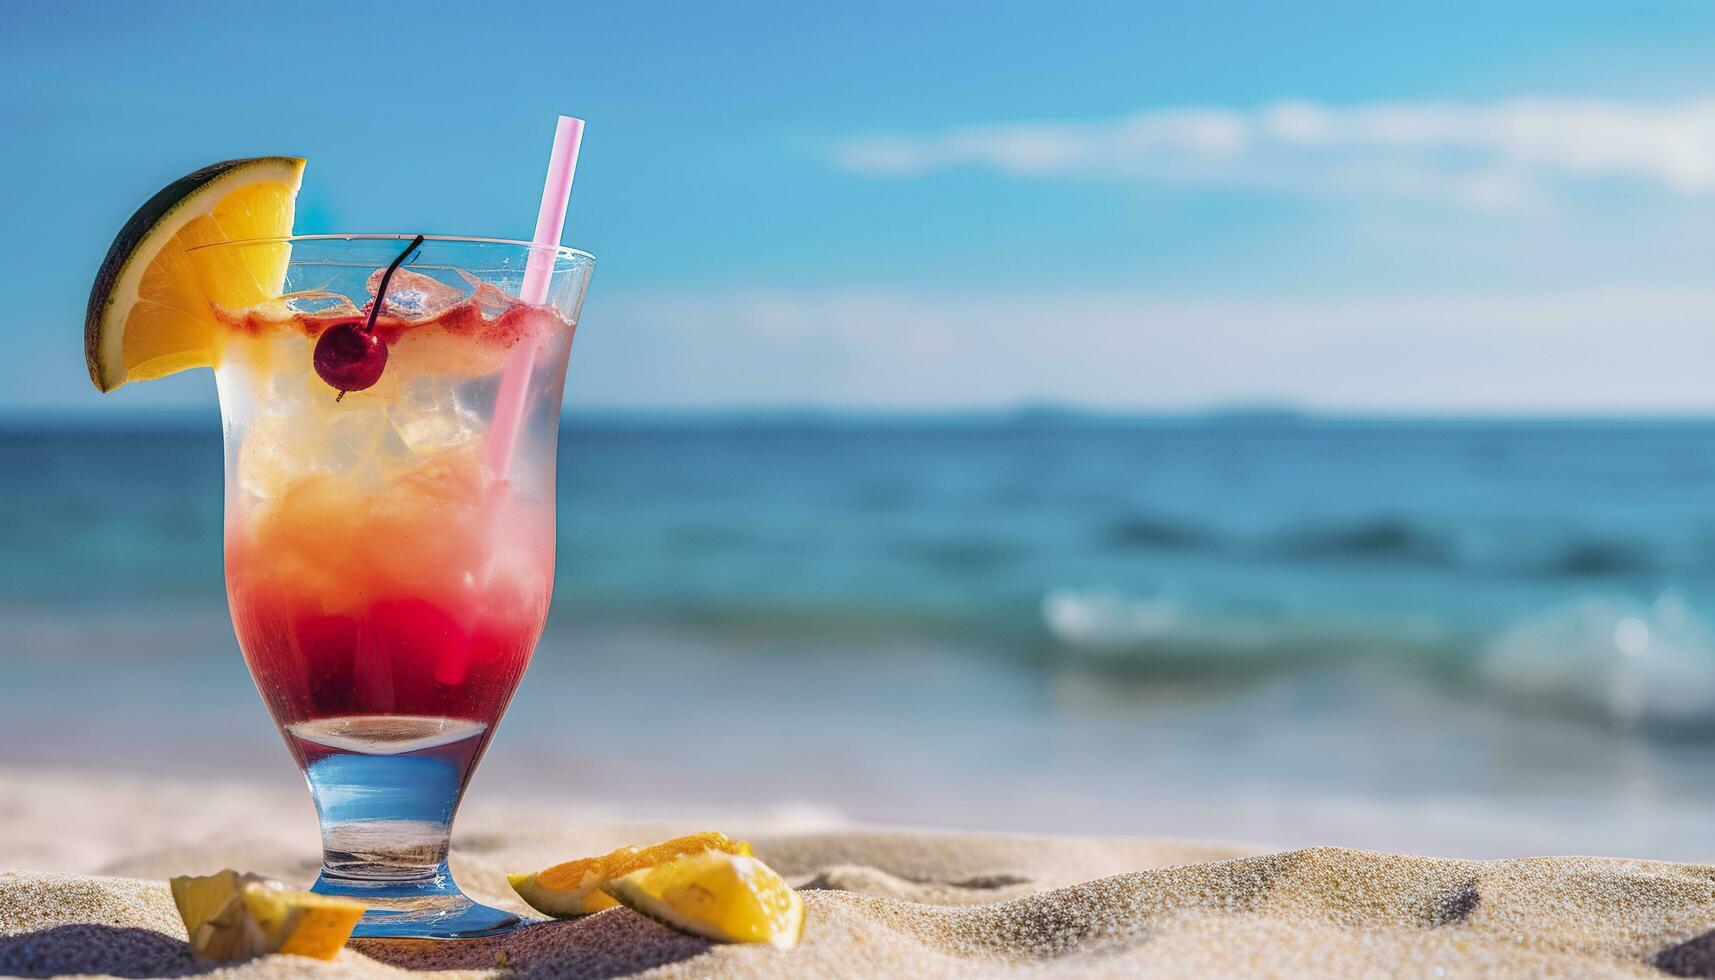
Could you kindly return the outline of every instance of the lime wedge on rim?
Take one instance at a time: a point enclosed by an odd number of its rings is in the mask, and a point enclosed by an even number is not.
[[[290,236],[305,160],[293,157],[264,157],[227,161],[207,166],[168,185],[137,210],[115,238],[97,274],[86,313],[85,346],[90,378],[105,393],[129,381],[147,380],[216,362],[222,329],[214,313],[214,305],[238,310],[278,296],[284,282],[289,245],[193,252],[199,246],[232,241]]]

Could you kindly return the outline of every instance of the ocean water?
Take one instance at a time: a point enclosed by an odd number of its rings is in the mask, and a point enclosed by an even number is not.
[[[950,418],[600,416],[569,419],[562,437],[558,579],[551,627],[476,783],[670,807],[694,801],[816,803],[862,818],[1031,830],[1245,837],[1281,843],[1332,842],[1466,854],[1575,849],[1715,859],[1715,423],[1688,421],[1464,421],[1342,420],[1263,415],[1118,420],[1039,412]],[[152,770],[291,775],[225,624],[220,566],[220,445],[211,424],[147,427],[17,423],[0,433],[0,631],[0,760],[117,764]]]

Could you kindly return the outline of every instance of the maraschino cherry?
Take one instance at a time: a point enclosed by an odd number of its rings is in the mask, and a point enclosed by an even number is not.
[[[418,235],[404,251],[394,259],[383,274],[366,323],[361,324],[355,320],[333,325],[322,332],[315,346],[313,360],[316,372],[323,381],[339,392],[336,402],[349,392],[365,390],[377,383],[385,368],[388,357],[388,346],[374,331],[376,319],[384,303],[389,282],[394,273],[404,260],[424,242],[424,235]]]
[[[324,330],[317,341],[313,357],[315,370],[323,381],[343,394],[368,389],[378,381],[386,366],[388,351],[387,344],[360,321],[353,320],[336,324]]]

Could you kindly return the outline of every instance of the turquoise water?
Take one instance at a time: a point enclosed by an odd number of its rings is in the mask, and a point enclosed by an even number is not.
[[[476,784],[549,780],[564,791],[667,804],[678,798],[815,800],[864,817],[1007,827],[1294,837],[1373,828],[1362,807],[1456,802],[1448,821],[1413,838],[1438,847],[1457,826],[1505,848],[1504,817],[1539,835],[1545,820],[1592,849],[1623,829],[1637,849],[1688,857],[1689,827],[1708,829],[1715,737],[1715,422],[1338,421],[1268,415],[1123,421],[1034,413],[950,419],[600,417],[570,421],[563,435],[558,580],[551,628]],[[14,427],[0,435],[0,612],[14,641],[0,694],[0,759],[105,760],[163,770],[286,766],[232,646],[220,581],[220,445],[210,425],[172,428]],[[1546,817],[1564,801],[1596,798],[1594,817]],[[1625,804],[1628,816],[1604,823],[1599,806]],[[211,726],[220,744],[186,749]]]

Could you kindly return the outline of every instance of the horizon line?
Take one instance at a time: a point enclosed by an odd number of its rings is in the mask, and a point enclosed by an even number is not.
[[[936,408],[820,405],[682,406],[588,406],[563,409],[561,424],[617,422],[909,422],[1124,422],[1343,423],[1685,423],[1715,422],[1715,405],[1695,409],[1618,411],[1614,410],[1512,409],[1362,409],[1267,403],[1243,403],[1157,408],[1114,408],[1047,401]],[[130,407],[126,409],[0,406],[0,430],[71,430],[220,428],[220,415],[210,407],[172,406]]]

